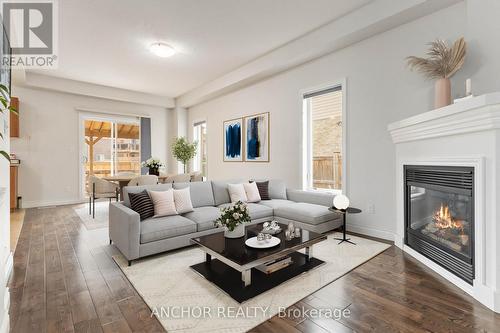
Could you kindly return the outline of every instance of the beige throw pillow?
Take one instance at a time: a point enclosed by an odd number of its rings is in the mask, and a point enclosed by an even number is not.
[[[258,202],[262,200],[261,199],[257,185],[255,182],[251,182],[253,183],[245,183],[243,184],[245,192],[247,197],[247,201],[250,203]]]
[[[230,197],[232,203],[238,202],[236,201],[246,202],[248,201],[245,190],[243,184],[228,184],[227,187]]]
[[[175,206],[173,190],[171,189],[165,191],[148,191],[154,206],[154,218],[164,216],[177,215],[178,213]]]
[[[194,211],[190,195],[190,189],[188,186],[187,188],[181,189],[174,189],[174,200],[176,209],[179,214],[181,214]]]

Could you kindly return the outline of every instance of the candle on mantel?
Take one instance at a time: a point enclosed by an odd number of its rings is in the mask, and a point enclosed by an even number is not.
[[[464,95],[468,96],[472,95],[471,83],[471,79],[469,78],[467,78],[465,83],[466,89],[465,88],[466,92],[466,94]]]

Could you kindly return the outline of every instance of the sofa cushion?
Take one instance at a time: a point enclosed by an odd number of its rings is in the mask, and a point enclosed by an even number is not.
[[[197,231],[202,231],[211,229],[215,227],[214,222],[221,214],[220,209],[215,207],[205,206],[207,207],[198,207],[193,209],[195,211],[184,214],[183,216],[193,221],[197,224]]]
[[[190,190],[189,188],[185,188],[181,189],[174,189],[173,192],[174,199],[176,210],[179,214],[181,214],[193,211],[193,206],[191,201]]]
[[[292,205],[296,204],[295,202],[288,200],[277,199],[274,199],[270,200],[263,200],[259,202],[259,204],[267,206],[274,209],[280,207]]]
[[[173,215],[177,215],[178,213],[176,210],[173,193],[173,188],[166,191],[147,191],[154,205],[154,218]]]
[[[131,209],[139,214],[141,221],[149,218],[154,216],[154,205],[147,191],[143,190],[142,192],[136,193],[130,193],[128,194],[130,202]]]
[[[140,243],[142,244],[164,239],[170,238],[187,234],[196,232],[197,228],[196,223],[182,216],[177,215],[175,216],[170,216],[158,218],[151,218],[141,222],[140,231]]]
[[[268,217],[271,218],[273,217],[273,209],[267,206],[259,204],[253,203],[248,203],[246,204],[249,210],[249,214],[252,220],[254,220]],[[224,208],[232,205],[230,204],[224,204],[217,206],[220,208]]]
[[[269,181],[263,181],[259,182],[258,181],[254,182],[256,183],[259,193],[261,200],[271,200],[270,196],[269,195]]]
[[[229,193],[230,199],[232,203],[235,203],[239,201],[243,202],[247,202],[248,200],[245,189],[244,184],[240,183],[238,184],[227,184],[227,188]]]
[[[212,188],[212,182],[190,182],[188,183],[173,183],[173,189],[182,189],[188,187],[190,188],[191,202],[192,200],[193,207],[215,206],[214,196]]]
[[[259,195],[259,190],[255,182],[251,182],[253,183],[243,183],[244,188],[246,193],[247,198],[247,202],[253,203],[256,202],[260,202],[261,200],[260,193]]]
[[[229,194],[227,188],[227,184],[230,183],[235,184],[245,182],[242,180],[230,180],[226,181],[212,181],[212,186],[215,204],[217,206],[218,206],[222,204],[229,203],[231,202]]]
[[[329,211],[328,207],[314,204],[304,203],[296,203],[292,205],[285,205],[278,207],[274,209],[274,214],[275,216],[306,223],[316,225],[339,218],[339,216],[337,213]]]
[[[145,190],[158,191],[165,191],[172,188],[172,184],[157,184],[155,185],[131,186],[127,186],[123,187],[123,196],[122,200],[123,200],[125,206],[130,207],[129,193],[137,193],[141,192]]]
[[[272,199],[278,199],[287,200],[286,185],[285,181],[283,180],[276,179],[273,179],[269,180],[269,197]]]

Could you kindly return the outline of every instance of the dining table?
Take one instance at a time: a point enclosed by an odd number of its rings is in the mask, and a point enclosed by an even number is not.
[[[101,178],[105,180],[116,183],[119,185],[119,191],[121,200],[123,200],[123,187],[127,186],[130,181],[135,178],[139,176],[135,175],[114,175],[112,176],[106,176]],[[162,175],[158,176],[158,179],[159,183],[163,183],[166,179],[173,176],[173,174],[164,174],[166,175]]]

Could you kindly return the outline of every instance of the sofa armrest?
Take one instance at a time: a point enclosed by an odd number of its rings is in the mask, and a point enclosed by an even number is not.
[[[326,192],[314,191],[295,190],[291,189],[287,189],[287,196],[288,200],[307,203],[320,205],[329,207],[333,207],[333,199],[335,196],[335,194]]]
[[[127,207],[121,203],[110,203],[109,212],[109,237],[127,259],[129,260],[139,259],[140,231],[140,217],[138,213]]]

